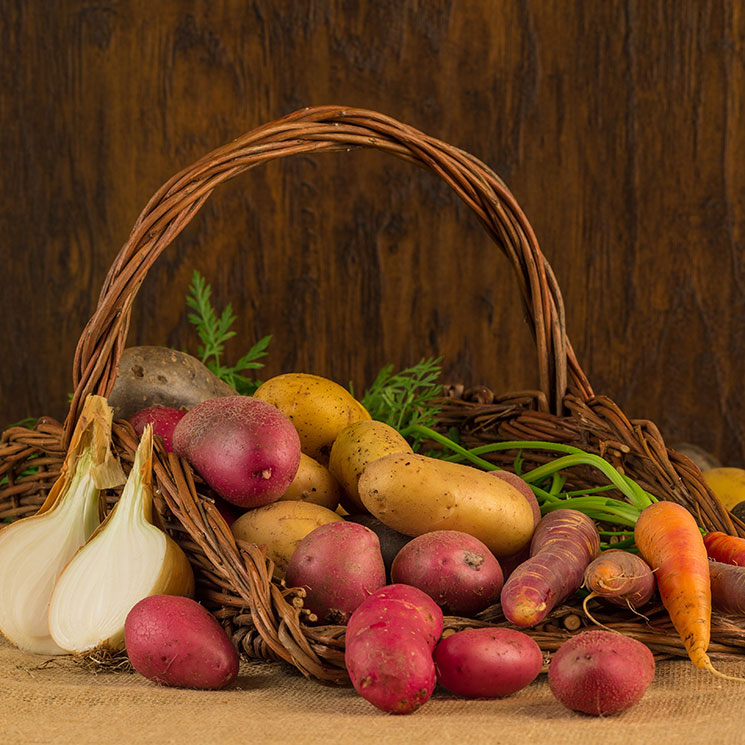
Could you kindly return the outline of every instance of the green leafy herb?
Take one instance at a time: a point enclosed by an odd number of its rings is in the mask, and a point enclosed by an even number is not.
[[[434,426],[440,410],[439,399],[442,394],[442,385],[439,381],[441,370],[441,358],[430,358],[421,360],[414,366],[395,372],[392,364],[384,366],[362,397],[362,403],[373,419],[385,422],[399,431],[416,424],[428,427]]]
[[[12,427],[23,427],[29,429],[33,429],[36,425],[39,419],[36,417],[29,416],[11,424],[7,425],[6,429],[10,429]]]
[[[241,395],[251,395],[260,384],[260,381],[252,379],[241,373],[262,368],[264,363],[257,361],[266,355],[271,336],[264,336],[244,355],[233,366],[224,364],[222,360],[226,342],[237,333],[229,329],[236,319],[230,302],[218,316],[211,302],[212,288],[201,275],[195,270],[186,300],[187,306],[194,311],[188,314],[188,319],[195,327],[201,342],[197,351],[197,356],[215,375],[233,387]]]

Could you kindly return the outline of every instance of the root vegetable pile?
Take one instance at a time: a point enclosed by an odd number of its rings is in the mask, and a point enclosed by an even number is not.
[[[745,542],[716,532],[703,537],[692,515],[678,504],[658,501],[602,458],[562,444],[519,441],[467,449],[426,424],[427,398],[406,397],[419,408],[405,417],[392,415],[379,377],[375,393],[358,400],[338,383],[314,375],[291,373],[268,379],[253,394],[184,399],[192,403],[148,406],[129,415],[142,443],[118,506],[98,527],[99,491],[124,480],[110,451],[111,410],[96,396],[85,410],[59,481],[38,515],[0,531],[0,630],[20,647],[48,655],[124,646],[136,671],[163,685],[211,689],[231,686],[238,672],[238,653],[214,615],[194,599],[194,575],[179,548],[152,523],[151,450],[154,435],[197,472],[237,540],[264,547],[274,578],[299,593],[305,625],[345,625],[344,662],[354,689],[373,706],[387,713],[409,714],[424,706],[439,687],[442,696],[497,698],[513,695],[534,682],[547,663],[530,632],[562,602],[582,598],[589,623],[594,621],[587,604],[610,602],[638,614],[658,594],[695,665],[716,673],[707,654],[711,608],[733,615],[745,615]],[[566,708],[593,715],[614,715],[636,704],[654,680],[654,661],[647,646],[615,632],[585,629],[565,641],[547,665],[550,690]],[[566,471],[575,467],[596,468],[608,485],[574,491],[566,489]],[[516,451],[515,472],[500,470],[484,457],[492,450]],[[546,464],[527,472],[520,471],[522,449],[545,450]],[[509,627],[473,620],[477,614],[499,604]],[[410,384],[386,371],[401,393]],[[443,633],[445,616],[463,619]],[[34,586],[16,580],[27,567]],[[424,385],[433,387],[429,360]]]

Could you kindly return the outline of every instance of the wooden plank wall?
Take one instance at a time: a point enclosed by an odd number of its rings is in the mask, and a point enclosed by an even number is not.
[[[151,195],[171,175],[235,136],[306,105],[337,103],[381,111],[474,154],[503,176],[525,211],[564,291],[570,339],[595,390],[613,397],[630,416],[655,420],[669,441],[695,441],[732,465],[745,465],[745,12],[738,0],[606,0],[602,2],[555,0],[320,0],[309,2],[258,0],[64,0],[4,0],[0,8],[0,255],[5,272],[0,301],[0,425],[31,415],[65,416],[73,351],[113,258]],[[187,321],[183,299],[195,268],[213,285],[216,305],[234,302],[237,335],[227,347],[230,362],[266,333],[274,335],[264,375],[306,369],[363,388],[385,362],[404,367],[428,355],[444,355],[445,378],[505,391],[536,386],[535,351],[509,267],[472,215],[436,177],[380,152],[354,152],[284,159],[223,185],[150,272],[137,298],[128,343],[166,344],[194,352],[197,340]]]

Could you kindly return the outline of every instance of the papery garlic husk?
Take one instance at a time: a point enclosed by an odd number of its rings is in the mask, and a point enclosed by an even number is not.
[[[194,575],[186,555],[173,539],[153,524],[152,457],[152,427],[148,425],[142,436],[129,477],[118,502],[87,543],[76,553],[58,579],[50,599],[48,619],[50,632],[57,645],[68,652],[77,654],[103,649],[116,652],[124,649],[124,628],[126,617],[134,605],[147,596],[159,594],[194,596]]]
[[[60,474],[43,505],[35,515],[17,521],[0,530],[0,631],[13,643],[25,651],[50,655],[65,653],[50,636],[47,623],[47,609],[54,585],[69,560],[98,527],[100,490],[117,486],[125,482],[125,475],[111,450],[111,428],[113,411],[103,397],[93,395],[88,397],[72,437]]]

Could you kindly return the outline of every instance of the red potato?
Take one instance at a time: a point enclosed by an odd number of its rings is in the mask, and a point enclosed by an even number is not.
[[[296,474],[300,459],[300,441],[297,432],[288,418],[275,407],[261,400],[243,396],[234,396],[208,400],[192,408],[176,426],[173,435],[174,451],[190,463],[218,495],[235,505],[246,508],[258,507],[277,501],[287,489]]]
[[[412,586],[401,584],[394,584],[384,586],[370,595],[355,611],[350,618],[346,630],[346,639],[351,640],[356,634],[369,628],[385,625],[392,625],[408,626],[433,649],[439,640],[443,630],[443,614],[441,609],[427,594]]]
[[[384,624],[358,633],[346,643],[345,662],[354,690],[378,709],[392,714],[408,714],[419,708],[430,699],[436,684],[436,675],[431,649],[423,638],[417,638],[406,625]]]
[[[471,616],[498,601],[503,582],[502,570],[498,561],[480,540],[464,532],[443,530],[426,533],[411,540],[399,552],[391,565],[391,578],[393,582],[411,585],[425,592],[447,613],[452,615]]]
[[[442,633],[443,613],[430,597],[416,588],[401,584],[392,584],[378,589],[354,611],[347,626],[345,642],[345,663],[355,690],[370,703],[385,712],[404,714],[416,710],[430,698],[436,684],[436,676],[432,653]]]
[[[322,623],[345,624],[351,615],[366,598],[386,583],[386,574],[378,539],[374,532],[362,525],[343,521],[329,523],[314,529],[301,540],[289,559],[285,577],[286,584],[291,587],[303,587],[306,591],[304,604]]]
[[[501,596],[502,609],[506,618],[516,626],[527,627],[537,625],[550,613],[553,608],[571,595],[581,586],[585,569],[598,554],[600,543],[598,530],[593,520],[579,511],[568,509],[558,509],[544,516],[535,530],[531,544],[531,557],[516,568],[502,587]]]
[[[503,628],[472,628],[451,635],[438,643],[433,656],[439,684],[454,694],[468,698],[496,698],[508,696],[526,687],[539,675],[543,662],[543,655],[537,643],[525,633],[516,630]]]
[[[155,595],[144,598],[132,607],[125,621],[125,641],[128,657],[136,671],[151,681],[171,686],[200,689],[221,689],[231,684],[238,674],[239,660],[237,651],[216,618],[197,602],[186,597]]]
[[[617,714],[634,706],[643,696],[652,682],[655,672],[655,660],[649,649],[642,643],[616,632],[601,630],[590,630],[581,632],[564,643],[556,652],[549,665],[548,680],[551,691],[558,700],[569,709],[599,716]]]
[[[611,549],[602,553],[587,566],[584,575],[584,585],[591,593],[590,597],[599,597],[614,604],[634,608],[640,607],[650,601],[656,590],[656,584],[652,569],[640,556],[618,549]]]
[[[128,420],[133,427],[137,435],[141,437],[147,424],[152,424],[154,434],[161,438],[166,452],[173,452],[173,432],[177,424],[185,415],[186,411],[170,407],[156,405],[139,411],[131,415]]]
[[[245,512],[242,509],[214,494],[214,505],[229,527]]]

